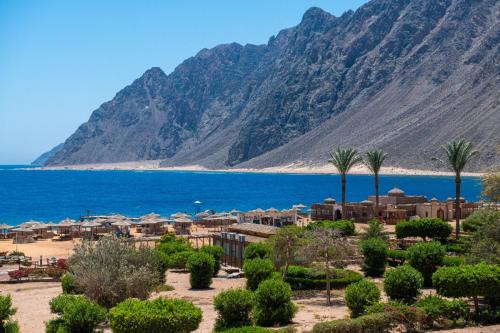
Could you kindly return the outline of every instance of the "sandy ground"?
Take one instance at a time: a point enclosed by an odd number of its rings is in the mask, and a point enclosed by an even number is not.
[[[40,168],[47,170],[135,170],[142,171],[153,170],[176,171],[206,171],[229,172],[275,173],[322,174],[336,174],[337,170],[330,164],[312,164],[304,162],[299,162],[287,165],[259,169],[245,168],[217,169],[211,169],[198,165],[190,165],[175,167],[160,167],[160,160],[151,160],[147,161],[129,162],[101,164],[91,164],[64,166],[50,167]],[[449,172],[429,170],[409,169],[394,167],[382,167],[380,174],[389,175],[421,175],[444,176],[451,176],[454,174]],[[352,174],[372,174],[365,165],[355,165],[350,172]],[[462,176],[482,176],[482,173],[468,172],[463,172]]]
[[[33,243],[23,244],[13,244],[12,239],[8,240],[0,240],[0,252],[17,250],[24,252],[26,256],[31,256],[33,260],[38,260],[41,255],[44,258],[53,256],[57,258],[63,257],[66,258],[70,256],[72,252],[74,246],[78,240],[64,241],[52,241],[51,239],[43,240],[39,240]]]

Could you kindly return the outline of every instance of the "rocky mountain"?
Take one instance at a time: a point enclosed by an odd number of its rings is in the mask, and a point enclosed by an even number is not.
[[[63,147],[63,143],[61,143],[50,150],[42,154],[31,163],[31,165],[36,166],[43,166],[46,162],[46,161],[57,153]]]
[[[60,165],[153,160],[163,160],[162,165],[171,166],[199,164],[208,167],[266,167],[297,163],[317,164],[327,161],[329,149],[339,146],[353,146],[362,151],[374,147],[383,149],[390,153],[389,165],[429,169],[432,157],[441,153],[440,145],[449,140],[463,137],[472,141],[482,153],[473,166],[475,170],[500,165],[500,158],[495,149],[500,142],[500,2],[496,0],[373,0],[358,9],[336,17],[318,8],[310,8],[297,26],[281,31],[265,45],[241,45],[234,43],[203,50],[182,63],[168,76],[160,68],[153,68],[94,111],[89,119],[64,144],[61,150],[47,161],[45,165]]]

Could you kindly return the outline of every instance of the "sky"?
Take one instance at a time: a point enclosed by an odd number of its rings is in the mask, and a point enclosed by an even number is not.
[[[83,123],[88,120],[92,112],[149,68],[159,66],[168,74],[185,59],[196,54],[199,50],[230,42],[264,44],[281,30],[298,24],[304,12],[312,6],[319,7],[337,16],[350,9],[354,10],[368,0],[211,0],[130,1],[106,0],[71,1],[57,0],[0,0],[0,164],[26,164],[66,139]]]

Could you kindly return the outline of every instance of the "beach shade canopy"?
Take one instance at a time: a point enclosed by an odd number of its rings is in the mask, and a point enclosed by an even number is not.
[[[140,225],[144,225],[157,224],[161,223],[161,221],[156,219],[145,219],[147,220],[143,220],[137,223]]]
[[[263,213],[266,211],[262,210],[264,209],[258,208],[253,211],[259,213]]]
[[[185,218],[178,218],[173,221],[176,223],[192,223],[193,221],[191,219]]]
[[[302,209],[306,208],[308,206],[306,206],[302,204],[297,204],[299,205],[294,205],[293,208]]]
[[[13,229],[13,227],[6,224],[0,224],[0,229]]]
[[[29,229],[36,230],[47,229],[49,226],[47,224],[41,223],[39,224],[34,225]]]
[[[81,227],[84,228],[91,228],[100,227],[101,225],[100,223],[93,221],[87,221],[82,223],[81,222]]]
[[[123,227],[131,226],[131,223],[130,223],[126,221],[118,221],[111,223],[112,226]]]
[[[42,224],[42,223],[37,221],[31,220],[26,222],[25,222],[20,225],[19,227],[24,228],[32,228],[34,226]]]
[[[201,212],[197,214],[196,213],[195,217],[202,218],[209,216],[210,214],[206,212]]]
[[[176,213],[171,215],[171,218],[177,219],[178,218],[190,218],[191,216],[191,215],[184,213],[178,212]]]
[[[151,214],[147,214],[140,217],[140,219],[144,220],[149,219],[157,219],[161,217],[159,214],[153,213],[149,213]]]
[[[270,208],[265,211],[268,212],[276,213],[280,211],[273,207]]]
[[[32,229],[23,227],[21,227],[13,229],[14,232],[19,233],[32,233],[33,231]]]
[[[232,214],[236,214],[241,212],[235,209],[232,210],[228,213]]]
[[[68,218],[67,218],[63,220],[58,224],[56,225],[59,227],[70,227],[76,225],[77,225],[75,220],[72,220]]]
[[[51,222],[49,222],[45,225],[48,227],[56,227],[57,225],[58,224]]]

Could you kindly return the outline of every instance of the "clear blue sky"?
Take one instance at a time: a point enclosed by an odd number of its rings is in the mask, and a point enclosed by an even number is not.
[[[41,153],[64,141],[82,123],[87,121],[92,111],[152,66],[159,66],[168,74],[185,59],[197,53],[200,49],[230,42],[262,44],[282,29],[298,24],[305,10],[314,5],[338,16],[348,9],[355,9],[368,0],[267,0],[237,1],[233,0],[121,1],[50,1],[1,0],[0,5],[0,164],[30,162]]]

